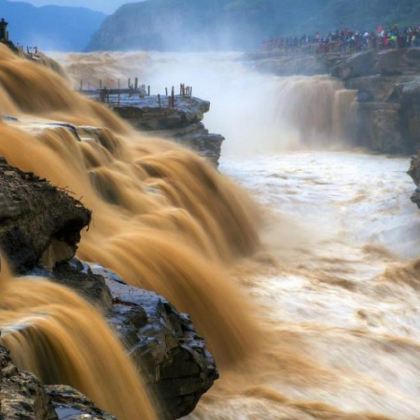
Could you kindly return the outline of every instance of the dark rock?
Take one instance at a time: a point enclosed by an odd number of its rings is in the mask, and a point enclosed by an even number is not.
[[[95,407],[91,401],[78,391],[68,386],[62,385],[50,385],[45,387],[46,392],[50,398],[51,404],[55,410],[58,420],[116,420],[116,418]]]
[[[218,376],[214,360],[206,349],[204,340],[197,334],[188,316],[180,313],[165,299],[153,293],[127,285],[121,278],[100,266],[86,264],[74,259],[68,263],[61,263],[53,272],[38,268],[30,272],[31,275],[42,275],[73,289],[93,303],[100,306],[104,309],[109,323],[118,334],[127,347],[131,356],[142,370],[149,385],[161,403],[162,411],[161,416],[165,418],[177,418],[187,415],[194,409],[200,398],[212,385]],[[108,298],[111,297],[111,306]]]
[[[0,159],[0,246],[10,261],[14,270],[20,273],[24,273],[40,262],[46,266],[52,267],[55,263],[71,259],[75,254],[80,237],[80,230],[90,223],[90,212],[82,206],[82,204],[64,192],[54,187],[47,181],[39,178],[30,173],[25,173],[7,164],[5,160]]]
[[[219,162],[224,137],[218,134],[214,134],[210,133],[201,122],[197,122],[186,127],[170,130],[160,130],[153,133],[159,137],[172,140],[184,146],[196,151],[217,166]]]

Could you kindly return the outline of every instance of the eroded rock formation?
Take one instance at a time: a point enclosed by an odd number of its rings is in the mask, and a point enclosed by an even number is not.
[[[69,260],[74,256],[80,237],[80,232],[90,221],[90,212],[83,207],[81,203],[54,187],[45,180],[40,179],[32,174],[25,173],[8,165],[5,160],[0,158],[0,247],[9,258],[14,270],[19,273],[23,273],[30,269],[40,261],[46,266],[53,267],[57,262]]]

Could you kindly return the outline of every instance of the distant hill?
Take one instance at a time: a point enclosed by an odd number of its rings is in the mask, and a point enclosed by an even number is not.
[[[141,3],[126,4],[105,20],[98,31],[93,37],[88,47],[89,50],[117,50],[140,49],[175,50],[220,49],[244,49],[255,48],[263,40],[273,36],[312,33],[319,30],[324,32],[347,26],[360,30],[372,29],[378,24],[420,24],[420,0],[414,0],[148,0]]]
[[[36,7],[28,3],[20,2],[12,2],[5,0],[0,0],[0,20],[3,16],[9,23],[9,30],[12,41],[25,45],[37,46],[44,50],[79,51],[84,49],[93,35],[98,29],[106,16],[105,14],[85,8],[53,6]]]

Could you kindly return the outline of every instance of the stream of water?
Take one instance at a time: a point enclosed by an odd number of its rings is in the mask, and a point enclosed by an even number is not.
[[[190,417],[194,419],[324,419],[377,418],[417,419],[420,411],[420,214],[409,198],[414,187],[407,173],[409,158],[384,156],[353,149],[347,138],[355,110],[354,92],[346,91],[341,83],[326,76],[281,78],[257,73],[236,54],[177,54],[117,53],[113,54],[57,55],[77,87],[80,79],[107,80],[140,76],[156,90],[182,82],[192,85],[195,95],[210,100],[213,108],[204,121],[209,129],[226,136],[220,171],[248,189],[262,216],[261,239],[264,246],[253,257],[245,258],[254,248],[253,212],[231,184],[184,151],[165,152],[167,146],[127,133],[109,115],[94,113],[83,101],[76,108],[69,102],[65,120],[96,124],[114,124],[113,131],[119,136],[110,138],[118,147],[105,155],[100,146],[76,144],[67,134],[68,149],[54,155],[61,171],[51,172],[42,161],[37,164],[9,151],[20,137],[4,130],[12,140],[6,151],[13,163],[44,175],[59,185],[72,180],[71,189],[85,198],[96,219],[92,230],[83,236],[80,256],[110,266],[133,284],[156,290],[171,299],[182,310],[188,311],[210,344],[221,369],[221,378]],[[89,185],[85,174],[93,171],[115,190],[118,206],[107,205]],[[41,158],[58,139],[41,135],[26,140],[36,144]],[[97,167],[79,163],[88,153],[96,159]],[[183,230],[167,221],[169,212],[178,218]],[[178,214],[180,207],[188,212]]]

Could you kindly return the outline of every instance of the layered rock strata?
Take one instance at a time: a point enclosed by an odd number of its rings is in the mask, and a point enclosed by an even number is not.
[[[217,166],[220,158],[222,144],[225,138],[219,134],[209,133],[202,121],[204,116],[210,109],[210,102],[195,97],[181,96],[175,96],[173,105],[170,96],[147,96],[142,98],[137,94],[131,96],[127,94],[117,95],[111,91],[106,100],[111,108],[120,116],[131,123],[134,127],[155,136],[171,140],[196,151]],[[98,99],[95,92],[91,97]]]
[[[357,91],[357,112],[356,125],[354,129],[354,143],[384,153],[414,153],[420,146],[420,48],[411,48],[407,49],[393,49],[381,51],[370,50],[351,55],[344,55],[339,53],[317,54],[312,53],[302,54],[272,54],[268,58],[266,53],[259,53],[245,58],[259,69],[284,76],[295,74],[306,75],[329,74],[343,81],[344,87]]]

